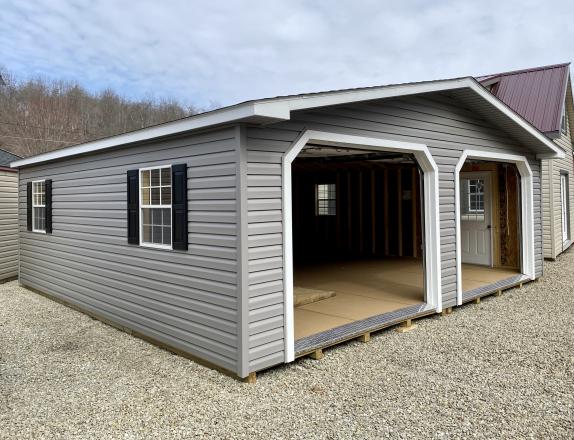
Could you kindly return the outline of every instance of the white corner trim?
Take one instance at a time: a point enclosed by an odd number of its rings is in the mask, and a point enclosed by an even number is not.
[[[412,153],[423,171],[424,190],[425,236],[425,269],[426,300],[429,309],[434,309],[437,313],[442,311],[440,244],[439,187],[439,175],[438,168],[426,145],[421,144],[369,137],[341,134],[321,131],[307,130],[296,139],[283,157],[282,167],[283,171],[282,196],[283,218],[283,242],[284,288],[285,362],[290,362],[294,360],[294,342],[293,281],[293,244],[292,225],[291,164],[307,143],[312,142],[327,145],[347,146],[357,149]]]
[[[526,157],[520,155],[474,150],[464,150],[455,168],[455,204],[456,246],[456,254],[457,296],[457,305],[462,305],[462,268],[460,209],[460,173],[463,166],[467,159],[489,160],[508,163],[513,163],[517,166],[521,179],[521,210],[522,228],[521,232],[522,240],[521,247],[522,273],[531,279],[535,279],[535,258],[534,235],[534,206],[533,173]]]
[[[120,146],[218,125],[242,122],[268,123],[289,120],[293,111],[357,102],[467,88],[473,90],[482,98],[502,112],[549,149],[548,153],[539,154],[537,158],[564,158],[563,150],[488,91],[475,80],[470,77],[453,79],[361,88],[272,98],[246,102],[163,124],[69,147],[12,162],[10,166],[16,168],[78,155],[85,154]]]

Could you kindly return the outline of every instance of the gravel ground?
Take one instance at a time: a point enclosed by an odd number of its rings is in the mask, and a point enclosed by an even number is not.
[[[498,298],[485,298],[481,304],[457,308],[451,316],[419,319],[417,329],[405,335],[386,330],[375,335],[369,344],[354,342],[328,350],[323,361],[304,360],[260,374],[255,385],[244,384],[153,346],[17,286],[16,281],[0,286],[0,438],[186,438],[373,438],[574,438],[574,252],[570,251],[556,262],[546,263],[544,279],[507,292]]]

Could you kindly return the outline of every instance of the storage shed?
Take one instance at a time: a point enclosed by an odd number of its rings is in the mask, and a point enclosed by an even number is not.
[[[564,158],[556,160],[544,160],[542,164],[543,220],[543,245],[545,258],[554,259],[572,245],[572,233],[574,229],[574,167],[572,142],[574,126],[571,121],[574,117],[574,103],[569,68],[569,63],[565,63],[483,76],[478,79],[488,90],[531,123],[559,146],[565,153]]]
[[[10,162],[18,159],[20,157],[0,148],[0,283],[2,283],[16,278],[18,270],[18,226],[17,203],[17,170],[9,167]]]
[[[542,246],[541,159],[564,158],[564,151],[471,78],[456,79],[307,94],[251,101],[173,122],[24,159],[12,164],[20,169],[20,205],[21,283],[138,335],[243,378],[310,353],[318,356],[323,348],[389,326],[448,309],[484,295],[542,276]]]

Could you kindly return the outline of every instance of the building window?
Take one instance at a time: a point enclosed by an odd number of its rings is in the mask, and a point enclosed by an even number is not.
[[[484,213],[484,179],[467,179],[468,191],[468,213]]]
[[[140,243],[147,246],[165,248],[171,248],[172,244],[172,197],[171,166],[163,167],[140,169],[140,220],[141,224],[140,233]]]
[[[566,110],[566,106],[564,103],[564,106],[561,118],[561,133],[563,134],[567,134],[567,127]]]
[[[316,184],[316,216],[332,216],[336,215],[336,184]]]
[[[45,181],[36,181],[32,183],[32,228],[33,232],[37,232],[46,233],[46,204]]]

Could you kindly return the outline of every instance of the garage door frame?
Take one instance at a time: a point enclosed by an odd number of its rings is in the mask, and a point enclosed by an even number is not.
[[[429,309],[434,309],[437,313],[442,311],[441,290],[439,191],[439,170],[426,145],[422,144],[363,136],[350,135],[324,131],[305,130],[293,143],[283,157],[282,163],[283,173],[282,185],[283,255],[284,289],[285,362],[291,362],[295,359],[294,346],[293,275],[293,241],[292,224],[291,165],[293,161],[306,145],[310,142],[323,145],[344,147],[356,149],[408,153],[413,154],[423,172],[424,191],[425,265],[425,298]]]

